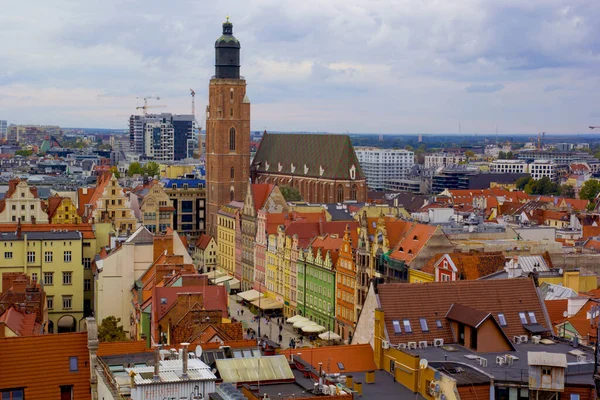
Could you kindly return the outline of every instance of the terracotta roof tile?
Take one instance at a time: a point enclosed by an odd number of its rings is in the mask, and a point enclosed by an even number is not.
[[[275,185],[271,184],[267,184],[263,183],[264,184],[252,184],[251,187],[254,205],[255,210],[257,211],[263,207],[265,203],[272,191]]]
[[[501,270],[505,267],[506,260],[502,252],[491,252],[489,253],[457,253],[437,254],[429,260],[421,270],[430,274],[434,274],[435,270],[435,265],[445,257],[449,257],[456,267],[458,271],[458,275],[467,280],[474,280],[491,274]]]
[[[357,345],[331,346],[324,347],[278,350],[278,354],[283,354],[289,359],[293,354],[296,358],[300,352],[300,357],[306,362],[310,363],[313,367],[318,368],[318,364],[321,363],[328,373],[343,373],[362,372],[377,369],[374,361],[373,348],[368,344],[361,344]],[[342,371],[338,367],[338,363],[342,363],[344,368]]]
[[[587,225],[582,227],[582,237],[585,238],[600,236],[600,226],[593,226]]]
[[[19,336],[31,336],[41,334],[41,325],[36,322],[36,313],[24,313],[13,306],[0,316],[0,322],[4,322],[9,329]]]
[[[154,349],[148,349],[145,341],[123,341],[119,342],[100,342],[97,354],[98,357],[114,355],[131,354],[142,353],[147,351],[151,352]]]
[[[378,286],[379,300],[384,313],[385,323],[390,339],[393,344],[424,340],[431,341],[437,338],[441,338],[450,343],[454,342],[453,334],[448,323],[445,319],[445,315],[453,303],[469,306],[474,305],[482,312],[491,313],[498,322],[498,313],[503,313],[508,325],[502,328],[505,334],[510,338],[516,335],[524,335],[529,334],[519,320],[519,312],[534,312],[538,323],[548,328],[544,315],[544,306],[540,300],[532,279],[507,279],[425,283],[418,284],[414,283],[382,284]],[[410,321],[413,333],[394,334],[393,320],[402,321],[406,319]],[[420,329],[420,318],[425,318],[430,331],[424,332]],[[442,329],[437,329],[436,320],[442,321]]]
[[[212,238],[212,237],[206,234],[201,234],[196,241],[195,244],[196,247],[202,250],[205,250],[208,246]]]
[[[82,223],[78,224],[39,224],[23,223],[20,224],[22,232],[47,232],[60,229],[74,232],[79,231],[82,235],[83,239],[95,239],[95,234],[93,224]],[[10,222],[9,224],[2,224],[2,228],[8,231],[15,231],[18,225]]]
[[[567,310],[568,306],[568,299],[558,299],[556,300],[545,300],[545,304],[551,323],[555,324],[559,321],[565,319],[564,314]]]
[[[483,312],[465,305],[453,303],[448,311],[445,316],[446,319],[459,322],[471,327],[477,327],[488,318],[488,317],[492,315],[488,312]]]
[[[87,339],[87,331],[77,333],[68,333],[6,338],[0,339],[0,363],[3,367],[0,376],[0,388],[25,388],[25,399],[55,399],[59,397],[58,385],[73,385],[73,398],[86,400],[91,398],[89,358],[89,353]],[[78,365],[78,371],[69,371],[69,357],[77,357]]]
[[[436,231],[437,227],[435,226],[416,223],[413,223],[412,227],[401,238],[391,254],[391,258],[405,261],[407,264],[411,262],[422,249]]]

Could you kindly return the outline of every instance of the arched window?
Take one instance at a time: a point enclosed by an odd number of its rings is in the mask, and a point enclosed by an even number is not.
[[[232,127],[230,130],[229,143],[229,150],[231,151],[235,151],[236,147],[236,133],[235,128]]]
[[[233,100],[234,98],[234,91],[235,90],[231,89],[230,94],[230,100]]]
[[[351,200],[357,200],[357,187],[356,185],[352,185],[351,194]]]
[[[230,201],[233,201],[234,199],[234,191],[232,190],[230,190]]]
[[[344,196],[343,187],[341,184],[337,186],[337,201],[338,203],[342,203],[344,200]]]
[[[230,176],[231,180],[234,180],[235,176],[235,172],[234,167],[231,167],[230,172]]]

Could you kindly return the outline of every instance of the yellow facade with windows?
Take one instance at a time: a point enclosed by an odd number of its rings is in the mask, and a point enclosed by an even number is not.
[[[236,230],[236,213],[240,211],[237,208],[228,206],[223,206],[217,216],[217,244],[218,248],[217,255],[217,269],[230,275],[233,276],[235,272],[236,262],[236,242],[235,238]]]
[[[282,275],[279,266],[281,261],[278,256],[277,245],[277,235],[273,234],[270,234],[267,239],[267,248],[265,254],[265,268],[266,276],[265,281],[266,291],[265,295],[274,298],[283,298],[283,294]]]
[[[137,220],[130,206],[129,201],[124,192],[117,179],[113,174],[103,187],[97,189],[102,191],[97,198],[94,213],[94,220],[104,222],[111,221],[114,227],[119,233],[128,231],[132,233],[137,229]]]
[[[174,210],[171,201],[164,188],[160,184],[156,183],[151,186],[148,192],[144,197],[140,206],[141,222],[150,232],[154,233],[158,232],[165,233],[167,229],[173,227],[173,214]]]
[[[433,282],[436,280],[435,279],[434,275],[427,273],[412,268],[408,268],[408,282],[411,283],[422,283]]]
[[[77,208],[71,198],[65,197],[60,202],[50,219],[50,223],[55,224],[78,224],[82,222],[82,219],[77,212]]]
[[[0,274],[6,272],[17,272],[24,273],[32,279],[42,283],[46,294],[48,310],[48,333],[54,333],[61,331],[80,331],[79,321],[84,317],[84,269],[82,263],[83,239],[82,234],[76,231],[58,232],[26,232],[15,231],[0,234]]]

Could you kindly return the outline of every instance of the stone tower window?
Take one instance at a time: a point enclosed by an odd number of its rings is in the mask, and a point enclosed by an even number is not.
[[[230,172],[230,176],[231,180],[234,180],[235,176],[235,172],[234,167],[231,167]]]
[[[357,200],[357,186],[354,184],[351,189],[351,200]]]
[[[236,147],[236,143],[235,145],[236,139],[236,133],[235,128],[232,127],[230,130],[229,137],[229,150],[231,151],[235,151]]]

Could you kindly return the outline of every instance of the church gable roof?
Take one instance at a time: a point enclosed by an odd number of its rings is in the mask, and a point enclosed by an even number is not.
[[[322,134],[265,134],[262,139],[256,155],[254,159],[252,168],[257,172],[311,177],[346,180],[351,180],[351,168],[355,168],[355,179],[360,180],[365,178],[348,135]]]

